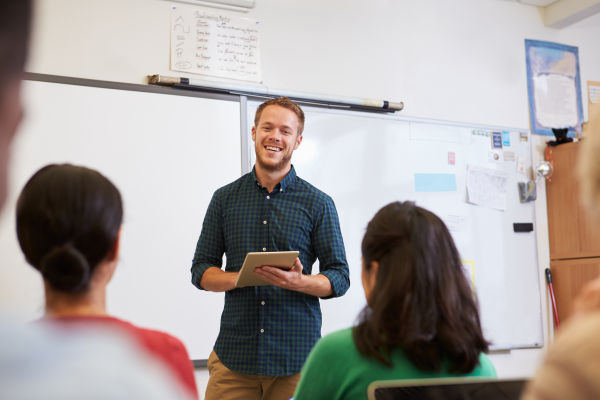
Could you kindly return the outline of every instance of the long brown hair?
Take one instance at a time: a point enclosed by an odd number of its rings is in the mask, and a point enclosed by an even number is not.
[[[444,359],[450,363],[449,372],[458,373],[470,373],[479,364],[479,353],[488,351],[488,344],[483,336],[477,306],[470,286],[463,271],[460,257],[449,231],[441,220],[434,214],[409,202],[396,202],[383,207],[369,223],[362,244],[362,252],[365,268],[370,270],[373,260],[379,263],[376,282],[369,299],[369,305],[360,313],[358,326],[352,332],[358,351],[365,356],[374,358],[385,365],[391,366],[391,350],[399,346],[415,366],[424,371],[440,371]]]

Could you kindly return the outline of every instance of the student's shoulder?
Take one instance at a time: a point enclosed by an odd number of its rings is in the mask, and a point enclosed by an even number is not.
[[[495,368],[492,362],[486,354],[481,353],[479,357],[479,364],[476,368],[473,375],[485,377],[496,377],[497,375]]]
[[[154,348],[156,350],[161,350],[169,352],[175,351],[188,353],[183,343],[177,338],[167,333],[161,331],[140,327],[137,326],[125,321],[119,321],[124,325],[126,325],[128,330],[134,333],[148,347]]]
[[[354,355],[357,351],[353,337],[353,328],[349,328],[331,333],[321,338],[315,347],[315,352],[324,357],[334,357],[338,358],[343,355],[350,356]]]

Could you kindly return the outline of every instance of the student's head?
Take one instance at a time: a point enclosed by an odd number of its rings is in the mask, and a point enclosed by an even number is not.
[[[8,149],[22,116],[20,94],[21,82],[28,46],[30,26],[31,0],[13,0],[0,1],[0,209],[3,205],[6,196],[8,157]]]
[[[118,257],[118,238],[123,216],[123,209],[121,196],[117,188],[105,177],[96,171],[87,168],[70,165],[49,165],[36,172],[25,186],[18,200],[16,220],[18,240],[28,262],[42,274],[48,288],[55,291],[67,293],[82,293],[87,291],[99,265],[111,264]]]
[[[266,171],[280,171],[289,168],[293,151],[301,145],[305,118],[304,113],[298,105],[286,97],[281,97],[268,100],[261,104],[256,111],[254,126],[252,130],[252,138],[255,143],[255,148],[257,164]]]
[[[367,357],[373,357],[384,364],[389,364],[389,351],[393,348],[400,347],[415,366],[424,371],[440,371],[443,359],[450,361],[450,372],[470,373],[478,363],[480,353],[487,351],[488,345],[482,334],[477,306],[473,297],[473,293],[464,273],[459,255],[449,231],[441,220],[434,214],[409,202],[396,202],[383,207],[368,224],[362,243],[363,269],[362,278],[368,305],[359,317],[359,324],[354,331],[354,339],[360,352]]]

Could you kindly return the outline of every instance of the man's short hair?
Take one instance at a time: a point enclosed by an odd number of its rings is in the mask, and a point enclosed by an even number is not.
[[[32,4],[32,0],[0,0],[0,94],[4,91],[8,82],[12,80],[23,72],[27,54],[30,33]]]
[[[302,135],[305,120],[305,116],[303,111],[299,105],[287,97],[280,97],[276,98],[270,99],[262,103],[258,108],[256,112],[254,122],[255,126],[257,126],[261,116],[263,110],[267,107],[272,105],[276,105],[290,110],[294,112],[298,118],[298,136]]]

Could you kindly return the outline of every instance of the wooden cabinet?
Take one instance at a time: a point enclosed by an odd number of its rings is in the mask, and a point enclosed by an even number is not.
[[[558,312],[560,320],[563,321],[570,316],[573,301],[577,296],[584,285],[588,282],[600,276],[600,258],[583,258],[581,259],[551,261],[551,268],[553,284],[557,305]]]
[[[546,187],[549,231],[550,255],[551,260],[596,257],[600,257],[600,224],[592,222],[579,200],[579,188],[576,171],[577,165],[578,150],[584,141],[560,145],[547,151],[547,155],[554,167],[554,172],[551,178],[551,182],[547,181]]]
[[[559,317],[562,322],[570,316],[573,301],[579,294],[583,286],[600,275],[600,224],[592,219],[579,201],[580,197],[577,170],[578,151],[585,141],[560,145],[556,147],[547,149],[545,158],[553,164],[554,170],[551,180],[546,183],[551,269]]]

